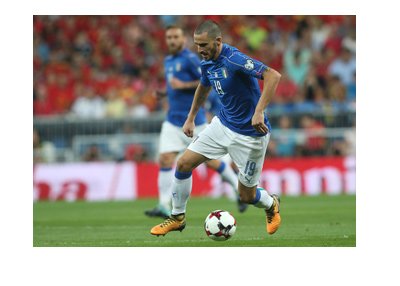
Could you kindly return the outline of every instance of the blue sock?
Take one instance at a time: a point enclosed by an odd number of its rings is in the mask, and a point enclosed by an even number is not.
[[[183,180],[189,178],[192,174],[191,170],[190,172],[179,172],[177,169],[175,172],[175,177],[180,180]]]
[[[261,208],[268,209],[272,206],[273,202],[273,198],[269,195],[265,189],[260,187],[257,187],[256,190],[256,195],[254,201],[251,203],[256,207]]]
[[[221,164],[217,170],[218,173],[220,174],[225,170],[226,166],[225,162],[221,161]]]

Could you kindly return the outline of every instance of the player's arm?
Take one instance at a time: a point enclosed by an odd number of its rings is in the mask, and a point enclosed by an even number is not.
[[[258,132],[266,134],[269,131],[267,127],[264,122],[264,111],[274,95],[281,76],[281,74],[272,68],[267,68],[263,73],[263,91],[256,107],[255,112],[252,118],[252,125]]]
[[[167,95],[166,92],[166,88],[162,88],[164,89],[157,89],[154,91],[154,95],[155,95],[157,99],[161,99]]]
[[[175,77],[171,77],[170,84],[173,89],[196,89],[200,82],[199,78],[201,77],[201,73],[200,62],[199,57],[193,54],[189,54],[186,58],[186,62],[185,66],[188,74],[190,75],[192,80],[194,81],[182,81]]]
[[[172,88],[175,89],[194,89],[198,86],[200,81],[199,80],[191,81],[186,82],[182,81],[175,77],[171,78],[170,82],[169,82]]]
[[[193,137],[194,128],[195,126],[194,121],[199,110],[202,107],[206,100],[211,89],[211,86],[205,86],[200,83],[198,85],[194,95],[194,97],[191,108],[186,121],[183,127],[183,131],[187,137]]]

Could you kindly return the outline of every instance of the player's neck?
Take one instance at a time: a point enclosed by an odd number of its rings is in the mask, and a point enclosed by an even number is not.
[[[184,50],[184,46],[183,46],[178,50],[177,49],[176,53],[174,53],[174,57],[175,56],[179,54]]]
[[[220,55],[222,51],[223,47],[224,44],[222,42],[219,48],[218,48],[216,53],[213,59],[211,60],[216,61]]]

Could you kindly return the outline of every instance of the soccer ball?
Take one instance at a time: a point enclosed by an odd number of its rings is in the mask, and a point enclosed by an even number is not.
[[[205,219],[204,228],[207,235],[210,238],[217,241],[224,241],[228,239],[233,236],[236,230],[236,220],[228,211],[220,210],[215,210],[210,213]]]

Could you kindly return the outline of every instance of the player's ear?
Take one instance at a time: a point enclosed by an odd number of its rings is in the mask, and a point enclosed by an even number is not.
[[[222,38],[223,37],[219,36],[217,38],[216,36],[216,41],[218,46],[222,44]]]

